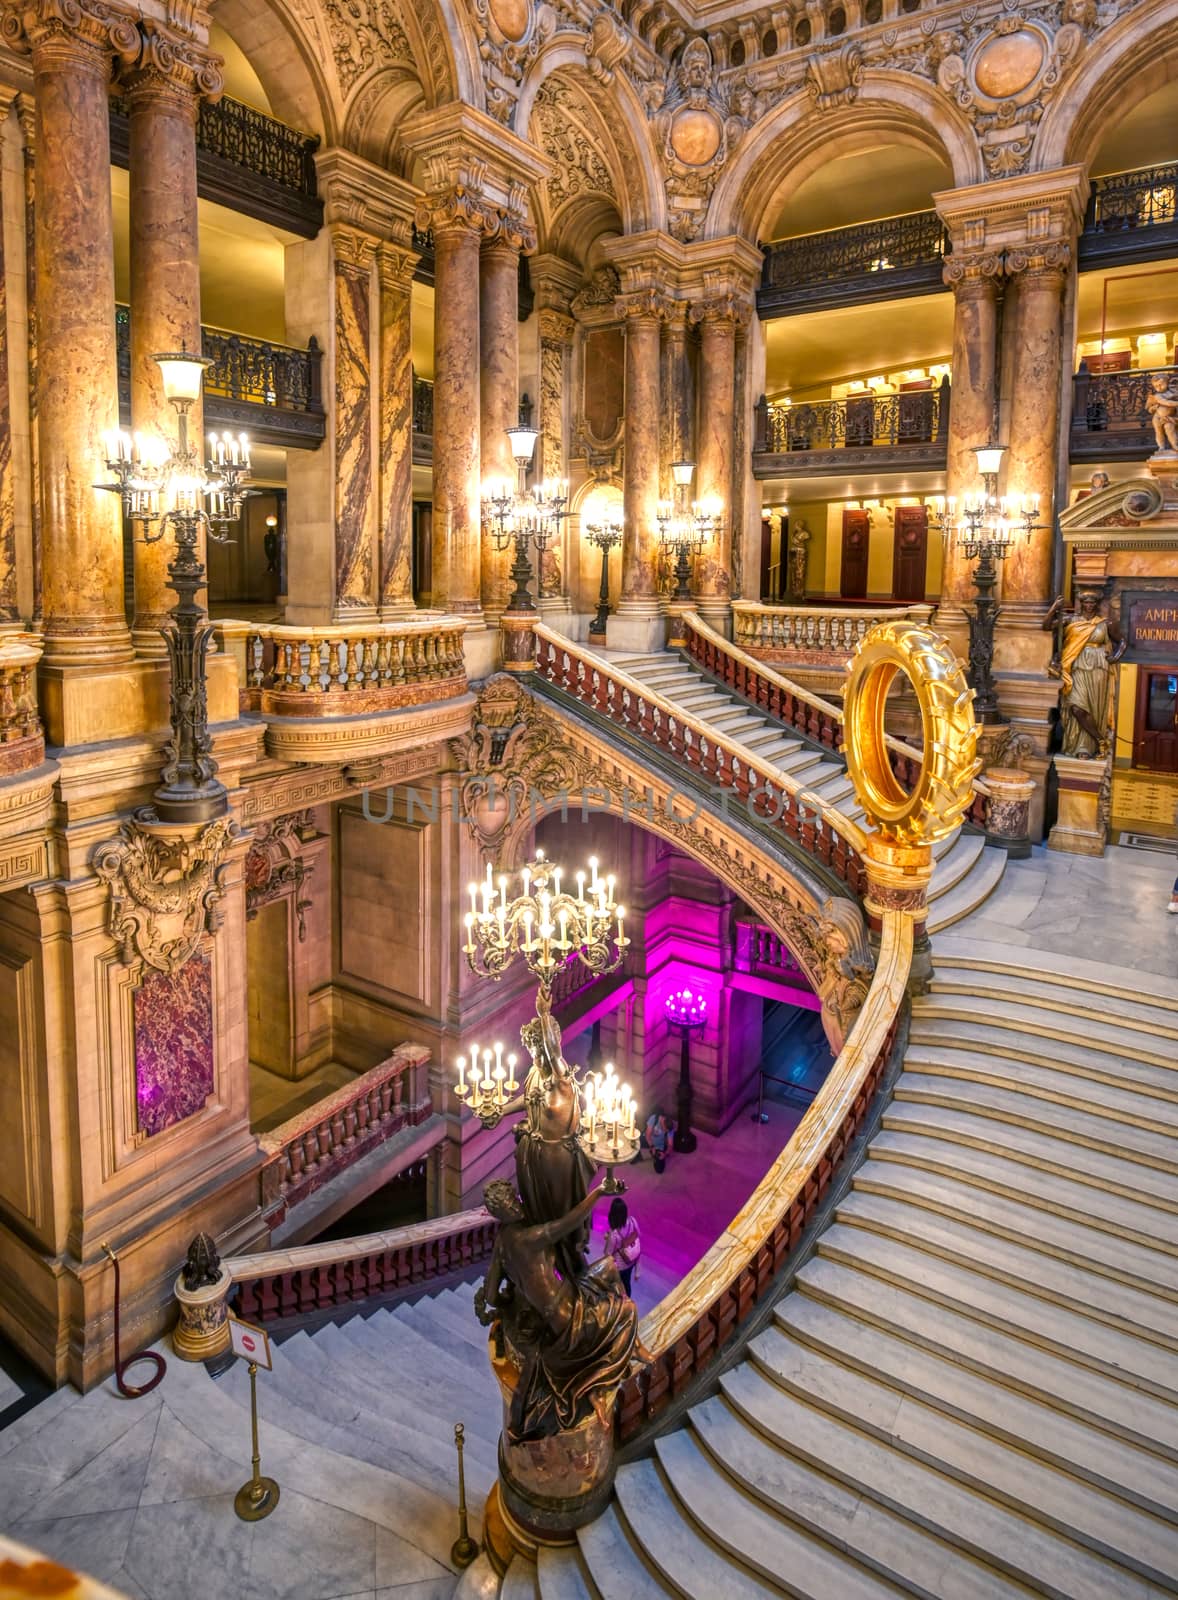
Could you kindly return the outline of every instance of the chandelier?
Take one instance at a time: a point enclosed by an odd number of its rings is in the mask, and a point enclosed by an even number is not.
[[[722,509],[718,501],[696,502],[687,506],[687,494],[695,470],[693,462],[682,460],[672,464],[671,470],[674,486],[674,502],[659,502],[656,514],[660,542],[665,550],[674,552],[676,588],[672,597],[675,602],[690,602],[691,561],[719,533]]]
[[[509,612],[532,612],[533,602],[529,589],[533,574],[528,552],[534,547],[538,561],[558,538],[562,520],[566,516],[569,488],[567,480],[560,479],[544,482],[528,490],[527,474],[534,452],[539,430],[521,425],[506,430],[517,471],[517,482],[514,488],[507,480],[493,480],[483,486],[484,516],[496,551],[501,552],[513,545],[516,553],[510,573],[515,587],[508,604]]]
[[[170,613],[174,626],[162,630],[171,666],[170,712],[172,732],[153,802],[159,820],[183,823],[206,820],[227,810],[227,791],[217,779],[208,725],[205,665],[212,630],[196,597],[205,584],[205,569],[198,552],[201,532],[219,543],[227,543],[249,493],[250,449],[247,435],[210,435],[207,465],[189,441],[187,412],[200,397],[204,371],[210,359],[183,350],[154,355],[161,370],[164,394],[177,412],[177,442],[172,446],[139,434],[113,433],[106,435],[106,465],[114,480],[97,486],[119,495],[125,517],[140,528],[144,543],[156,543],[169,533],[175,538],[175,553],[168,567],[168,580],[179,601]]]
[[[631,940],[624,933],[625,908],[614,899],[615,877],[599,873],[597,857],[589,858],[588,870],[575,873],[576,894],[562,887],[563,870],[537,851],[535,859],[521,869],[521,892],[508,899],[508,876],[496,876],[489,862],[484,882],[469,884],[470,910],[464,915],[467,938],[463,947],[470,969],[478,975],[499,979],[517,956],[521,956],[549,999],[556,971],[573,952],[594,977],[616,971]]]

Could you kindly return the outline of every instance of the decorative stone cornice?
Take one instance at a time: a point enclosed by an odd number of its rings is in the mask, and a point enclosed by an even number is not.
[[[1004,272],[1025,270],[1013,262],[1025,256],[1032,260],[1059,243],[1069,248],[1078,236],[1088,193],[1088,179],[1084,167],[1073,165],[1044,172],[1025,174],[934,194],[933,202],[949,233],[953,251],[944,264],[947,275],[953,262],[983,263],[990,258],[1002,258]]]
[[[1057,239],[1040,245],[1029,245],[1024,249],[1007,251],[1005,257],[1005,269],[1008,276],[1056,276],[1062,279],[1071,263],[1073,255],[1071,243]]]
[[[174,32],[155,19],[144,18],[140,26],[141,46],[137,61],[123,69],[121,80],[133,111],[145,101],[164,96],[178,101],[195,113],[197,101],[202,98],[212,101],[219,99],[223,91],[223,58],[199,44],[186,34]]]
[[[419,191],[399,177],[347,150],[332,146],[315,157],[318,186],[323,199],[327,224],[339,222],[361,229],[377,238],[407,247],[412,245],[415,212],[421,197]]]
[[[566,313],[550,308],[542,307],[538,314],[539,333],[541,342],[567,346],[572,344],[576,326],[575,319]]]
[[[997,284],[1003,275],[1004,261],[1002,252],[970,251],[955,250],[945,257],[942,276],[945,284],[960,295],[972,292],[996,292]]]
[[[379,242],[367,233],[340,223],[329,224],[329,229],[337,272],[366,277],[376,257]]]
[[[417,252],[389,242],[382,242],[377,249],[377,263],[379,279],[382,290],[398,292],[405,295],[410,292],[414,274],[420,258]]]
[[[707,298],[691,303],[688,314],[690,322],[694,325],[708,324],[729,326],[734,329],[746,327],[751,319],[751,305],[748,299],[730,288],[713,292]]]
[[[543,153],[484,113],[457,101],[412,113],[399,129],[402,144],[422,162],[427,206],[441,213],[440,226],[474,225],[484,232],[503,225],[504,219],[520,219],[520,232],[529,213],[528,190],[549,176],[553,165]]]
[[[3,0],[4,9],[0,19],[0,38],[13,49],[32,51],[36,66],[60,66],[109,77],[111,55],[123,62],[134,62],[140,54],[141,38],[137,12],[100,0]]]
[[[675,301],[655,287],[644,287],[620,294],[615,301],[615,316],[623,321],[661,321],[668,315]]]

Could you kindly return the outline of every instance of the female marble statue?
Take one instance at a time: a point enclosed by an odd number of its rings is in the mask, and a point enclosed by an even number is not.
[[[1111,666],[1124,653],[1125,645],[1117,629],[1100,614],[1100,591],[1089,589],[1079,591],[1076,610],[1064,620],[1057,634],[1056,656],[1048,671],[1062,680],[1061,708],[1063,734],[1062,755],[1087,759],[1099,756],[1107,747],[1110,722]],[[1054,628],[1063,610],[1063,598],[1057,598],[1044,622],[1044,629]]]

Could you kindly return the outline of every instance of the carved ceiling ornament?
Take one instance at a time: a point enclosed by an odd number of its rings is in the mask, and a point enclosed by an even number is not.
[[[309,895],[303,895],[304,885],[315,869],[302,858],[301,845],[321,837],[314,825],[310,809],[305,809],[258,824],[246,856],[243,870],[247,920],[254,920],[262,906],[289,894],[293,896],[299,943],[306,939],[306,912],[312,904]]]
[[[852,104],[857,98],[863,78],[864,58],[862,47],[855,41],[829,45],[810,56],[807,61],[805,83],[819,111]]]
[[[487,97],[487,111],[500,123],[508,125],[513,118],[520,85],[527,65],[536,59],[542,46],[556,31],[558,20],[556,11],[543,0],[472,0]]]
[[[123,964],[132,965],[138,957],[155,970],[170,974],[184,966],[205,933],[214,933],[220,924],[219,903],[224,895],[225,853],[238,831],[236,821],[227,817],[211,822],[190,839],[168,836],[133,820],[121,825],[118,837],[98,846],[91,861],[97,876],[110,887],[110,933],[120,944]]]
[[[542,184],[550,216],[554,217],[567,201],[587,193],[598,194],[617,203],[617,191],[612,174],[601,150],[598,135],[585,125],[581,96],[566,83],[553,76],[546,80],[538,92],[533,107],[531,125],[541,147],[553,164],[553,172]]]
[[[470,736],[455,749],[463,775],[461,806],[472,836],[487,859],[506,864],[515,859],[544,803],[567,802],[572,812],[590,797],[624,815],[621,797],[606,764],[572,745],[568,727],[510,674],[497,673],[480,688]],[[783,869],[766,858],[733,847],[733,840],[687,795],[681,797],[692,813],[681,816],[672,786],[663,803],[652,803],[651,831],[673,843],[729,884],[786,942],[823,1006],[824,1028],[837,1054],[865,999],[874,969],[862,907],[850,899],[830,896],[818,910],[800,905]],[[631,795],[631,811],[641,814],[638,797]]]
[[[708,202],[722,172],[748,129],[747,117],[736,112],[730,92],[716,73],[711,50],[705,38],[695,37],[685,44],[670,79],[668,90],[652,120],[652,128],[665,175],[669,211],[668,232],[684,243],[696,239],[702,227]]]
[[[396,65],[415,68],[415,56],[407,34],[398,19],[394,0],[322,0],[338,80],[345,101],[361,78],[370,72]]]

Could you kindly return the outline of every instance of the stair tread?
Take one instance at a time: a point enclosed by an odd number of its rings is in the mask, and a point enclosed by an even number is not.
[[[1014,1579],[1061,1600],[1106,1600],[1110,1592],[1123,1596],[1148,1594],[1147,1581],[1121,1564],[1046,1527],[1026,1513],[1014,1509],[893,1447],[859,1428],[803,1402],[746,1363],[720,1380],[725,1396],[784,1448],[965,1550],[999,1564]],[[1173,1528],[1158,1524],[1149,1551],[1164,1563],[1177,1547]],[[899,1415],[912,1403],[899,1396],[889,1401],[885,1390],[874,1402],[891,1410],[890,1428],[901,1425]],[[1048,1494],[1045,1479],[1054,1469],[1041,1468],[1035,1486]],[[1134,1515],[1122,1507],[1127,1522]]]
[[[1161,1249],[1167,1242],[1157,1236],[1159,1214],[1146,1197],[1128,1198],[1105,1189],[1098,1214],[1094,1211],[1092,1185],[1023,1163],[1010,1157],[938,1137],[932,1129],[917,1128],[909,1133],[890,1125],[880,1129],[872,1141],[868,1154],[877,1165],[902,1164],[908,1171],[921,1170],[950,1177],[969,1186],[972,1195],[985,1188],[1037,1209],[1045,1209],[1078,1222],[1095,1233],[1105,1228],[1123,1240],[1128,1236]]]
[[[910,1032],[911,1043],[927,1048],[951,1048],[1030,1062],[1043,1061],[1046,1052],[1043,1037],[968,1020],[962,1015],[952,1016],[921,1007],[913,1011]],[[1158,1061],[1142,1061],[1138,1055],[1108,1050],[1089,1051],[1080,1033],[1068,1038],[1062,1030],[1050,1038],[1048,1049],[1052,1063],[1061,1070],[1071,1070],[1081,1075],[1101,1073],[1139,1089],[1149,1086],[1167,1094],[1171,1091],[1176,1076],[1172,1065]]]
[[[1147,997],[1086,991],[1060,981],[1058,977],[1036,971],[1011,971],[964,967],[945,961],[938,952],[937,970],[931,980],[929,995],[921,997],[918,1009],[935,1008],[938,996],[968,994],[986,997],[1005,996],[1014,1001],[1097,1020],[1117,1020],[1139,1031],[1157,1030],[1178,1040],[1178,1011],[1171,1005],[1150,1003]]]
[[[923,998],[916,1008],[921,1020],[947,1020],[976,1026],[982,1023],[1002,1031],[1032,1038],[1079,1042],[1089,1049],[1132,1060],[1141,1057],[1163,1067],[1177,1065],[1173,1040],[1141,1032],[1123,1021],[1070,1018],[1066,1013],[1050,1011],[1033,1004],[995,997],[937,994]]]
[[[636,1539],[632,1537],[616,1505],[611,1503],[598,1518],[577,1530],[578,1549],[603,1600],[664,1600],[674,1592],[642,1555]]]
[[[1119,1107],[1129,1114],[1178,1126],[1178,1072],[1140,1062],[1131,1080],[1100,1057],[1086,1056],[1082,1063],[1057,1058],[1053,1050],[1051,1061],[1043,1063],[1002,1054],[1000,1038],[993,1050],[977,1050],[936,1039],[928,1040],[917,1022],[918,1037],[910,1042],[904,1065],[921,1070],[935,1068],[1015,1081],[1107,1107],[1114,1114]]]
[[[874,1326],[881,1326],[922,1349],[926,1348],[996,1382],[1037,1398],[1116,1432],[1147,1449],[1159,1449],[1178,1462],[1178,1412],[1170,1403],[1011,1333],[984,1325],[962,1312],[839,1261],[819,1256],[806,1263],[798,1273],[799,1288],[807,1295]]]
[[[1007,863],[1006,851],[986,845],[968,874],[959,882],[939,897],[930,899],[927,925],[930,934],[934,934],[967,915],[985,901],[995,888],[1002,877]]]
[[[984,835],[959,832],[953,841],[951,848],[936,861],[929,886],[929,899],[938,898],[959,882],[976,864],[985,846]]]
[[[1178,1146],[1171,1135],[1035,1097],[1020,1090],[905,1070],[896,1086],[896,1099],[935,1099],[953,1106],[966,1105],[984,1114],[1010,1119],[1095,1148],[1119,1149],[1131,1160],[1150,1163],[1169,1173],[1178,1174]]]
[[[379,1363],[419,1363],[434,1376],[462,1386],[457,1392],[467,1394],[482,1409],[497,1415],[497,1398],[489,1369],[474,1386],[470,1384],[471,1366],[466,1356],[436,1342],[399,1313],[408,1308],[397,1307],[384,1322],[373,1324],[363,1318],[354,1318],[342,1326],[342,1332]]]
[[[369,1352],[345,1337],[343,1330],[330,1325],[317,1331],[316,1339],[328,1336],[326,1346],[340,1365],[348,1367],[362,1383],[384,1388],[398,1386],[413,1397],[415,1414],[436,1434],[452,1438],[453,1419],[449,1414],[454,1398],[453,1381],[448,1377],[440,1378],[431,1370],[422,1370],[419,1362],[410,1361],[401,1373],[392,1362],[375,1360]],[[460,1419],[467,1423],[467,1433],[497,1447],[500,1420],[484,1405],[476,1403],[477,1390],[468,1390],[464,1384],[461,1396],[469,1414]]]
[[[1084,1479],[1178,1522],[1178,1466],[1089,1422],[1085,1422],[1005,1384],[974,1373],[965,1366],[804,1294],[789,1294],[776,1306],[774,1325],[755,1340],[755,1357],[777,1374],[785,1374],[784,1353],[796,1346],[818,1351],[843,1370],[862,1373],[958,1419],[969,1428],[999,1437],[1017,1450],[1029,1450]],[[844,1395],[832,1393],[829,1404],[843,1404]]]
[[[1103,960],[1091,961],[1066,953],[1043,950],[1012,952],[1008,946],[976,938],[961,930],[956,930],[938,942],[938,958],[942,963],[956,966],[979,965],[983,970],[1025,972],[1032,957],[1034,974],[1060,984],[1071,984],[1081,991],[1112,994],[1133,1000],[1140,997],[1178,1012],[1178,978],[1116,965]]]
[[[936,1303],[946,1304],[978,1321],[1100,1371],[1124,1383],[1161,1393],[1164,1398],[1178,1397],[1178,1364],[1171,1354],[1150,1343],[1074,1311],[956,1265],[915,1246],[835,1222],[819,1238],[818,1253],[890,1282],[902,1281]]]
[[[953,1106],[923,1101],[894,1099],[883,1115],[883,1126],[888,1129],[940,1131],[945,1138],[971,1141],[1001,1153],[1051,1168],[1066,1177],[1081,1177],[1097,1188],[1109,1185],[1123,1197],[1146,1200],[1159,1209],[1178,1210],[1178,1180],[1173,1175],[1084,1144],[1080,1144],[1048,1131],[973,1113],[967,1105]]]
[[[516,1553],[502,1580],[499,1592],[500,1600],[536,1600],[537,1592],[537,1569],[535,1563]]]
[[[914,1579],[942,1600],[1014,1600],[1027,1594],[1025,1586],[1005,1580],[990,1567],[960,1553],[943,1540],[821,1470],[819,1466],[769,1440],[758,1428],[761,1418],[748,1416],[733,1400],[729,1390],[742,1397],[751,1393],[746,1374],[754,1370],[747,1363],[721,1380],[725,1398],[714,1397],[693,1408],[690,1422],[707,1450],[731,1476],[785,1518],[804,1516],[805,1522],[838,1550],[845,1550],[886,1581],[905,1586]]]
[[[596,1589],[591,1586],[579,1554],[574,1547],[540,1547],[537,1556],[537,1592],[541,1600],[596,1600]]]
[[[1178,1297],[1178,1219],[1173,1219],[1173,1254],[1092,1228],[1091,1224],[1062,1217],[1018,1199],[993,1194],[959,1178],[878,1159],[873,1143],[866,1160],[855,1175],[854,1188],[889,1196],[904,1203],[925,1203],[1013,1239],[1033,1243],[1036,1249],[1057,1253],[1074,1264],[1085,1262],[1101,1272]]]

